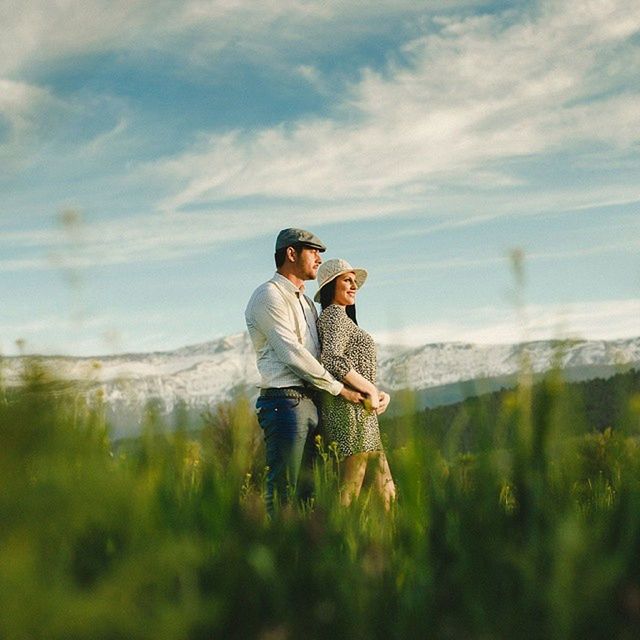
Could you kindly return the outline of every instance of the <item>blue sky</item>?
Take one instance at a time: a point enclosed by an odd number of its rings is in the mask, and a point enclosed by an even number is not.
[[[635,0],[513,2],[384,0],[368,4],[346,0],[212,1],[70,0],[64,3],[27,0],[18,6],[2,1],[3,37],[0,48],[0,351],[15,355],[21,339],[27,352],[83,355],[171,349],[244,330],[243,309],[253,288],[271,275],[274,238],[281,227],[298,226],[314,230],[330,248],[325,257],[343,257],[371,272],[358,300],[360,323],[381,341],[420,344],[451,339],[489,343],[553,337],[615,338],[640,335],[640,7]],[[524,286],[518,290],[509,256],[517,249],[523,254]]]

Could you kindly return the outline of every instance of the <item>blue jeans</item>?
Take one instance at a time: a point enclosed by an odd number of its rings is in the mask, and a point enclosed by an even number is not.
[[[259,424],[263,431],[266,451],[266,463],[268,467],[266,482],[266,506],[269,514],[274,515],[274,503],[286,503],[292,495],[296,494],[302,499],[310,497],[312,484],[312,465],[315,452],[315,438],[318,426],[318,410],[313,400],[306,396],[295,398],[282,396],[274,397],[261,397],[257,399],[256,407]]]

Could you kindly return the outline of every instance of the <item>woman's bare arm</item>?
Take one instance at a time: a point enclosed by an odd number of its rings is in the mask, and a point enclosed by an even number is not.
[[[376,386],[352,368],[343,377],[343,381],[358,391],[364,394],[367,398],[365,406],[366,406],[372,410],[377,410],[380,402],[380,394]]]

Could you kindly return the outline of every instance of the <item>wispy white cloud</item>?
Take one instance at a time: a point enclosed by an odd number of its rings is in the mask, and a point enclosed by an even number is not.
[[[48,90],[23,82],[0,78],[0,115],[4,117],[11,125],[17,129],[21,129],[25,127],[26,122],[36,110],[44,104],[52,102],[53,98]]]
[[[85,313],[81,315],[57,313],[24,321],[3,320],[0,324],[0,355],[18,355],[23,352],[32,354],[69,355],[86,356],[102,353],[121,353],[125,351],[140,351],[157,348],[158,344],[167,343],[166,327],[171,326],[175,319],[170,310],[144,311],[129,309],[125,315],[120,315],[115,312]]]
[[[5,172],[11,166],[24,166],[28,161],[29,148],[37,138],[39,132],[44,128],[41,119],[43,114],[54,114],[62,112],[65,107],[64,103],[53,95],[48,89],[26,82],[0,77],[0,125],[4,125],[4,134],[0,138],[0,170]]]
[[[41,269],[79,270],[97,265],[151,262],[192,256],[258,236],[273,237],[275,231],[292,223],[322,231],[323,225],[377,217],[404,217],[379,246],[381,274],[394,257],[383,253],[406,228],[410,236],[486,224],[497,218],[568,212],[595,219],[594,208],[631,206],[640,199],[636,180],[640,121],[637,69],[640,65],[640,5],[633,0],[555,0],[517,4],[517,8],[496,13],[495,2],[389,0],[365,4],[356,0],[279,1],[211,0],[89,0],[0,2],[4,36],[0,41],[0,177],[3,186],[16,176],[16,188],[3,196],[0,270],[16,273]],[[86,56],[103,52],[123,54],[110,57],[115,69],[120,58],[143,72],[142,60],[169,57],[196,84],[220,65],[254,63],[262,70],[304,78],[327,107],[322,116],[291,116],[283,109],[279,125],[189,130],[178,142],[161,139],[157,129],[167,124],[148,96],[97,94],[90,88],[59,98],[47,72],[68,68]],[[620,300],[607,303],[530,308],[532,337],[554,331],[565,319],[568,332],[637,333],[638,302]],[[478,309],[451,314],[457,321],[410,328],[419,341],[462,339],[486,341],[522,339],[509,311]],[[638,251],[632,223],[626,232],[574,234],[562,251],[542,243],[526,259],[548,261]],[[357,35],[383,33],[389,19],[407,37],[406,45],[366,65],[366,50],[349,60],[349,73],[323,68],[315,53],[337,56]],[[506,256],[465,254],[447,247],[441,252],[456,259],[402,257],[412,262],[417,279],[431,273],[506,264]],[[42,228],[49,216],[69,202],[90,211],[77,233]],[[41,344],[71,344],[67,337],[54,338],[52,326],[31,327],[31,337]],[[97,323],[83,339],[96,345],[110,323]],[[130,326],[124,316],[113,320],[118,327]],[[152,162],[160,147],[167,156]]]
[[[179,11],[179,5],[168,0],[151,1],[147,0],[72,0],[52,3],[45,0],[25,0],[19,4],[3,2],[3,24],[5,37],[0,41],[0,73],[14,74],[24,69],[28,64],[76,54],[91,53],[96,51],[118,49],[133,45],[139,36],[147,45],[164,32]]]
[[[73,171],[87,171],[89,161],[97,164],[94,176],[104,171],[109,158],[123,149],[136,150],[136,144],[141,144],[140,136],[127,133],[130,115],[126,101],[110,95],[83,95],[60,98],[52,88],[0,77],[0,126],[4,124],[4,130],[0,129],[0,165],[0,179],[7,179],[15,175],[19,176],[26,168],[35,169],[29,190],[46,185],[44,177],[48,173],[58,170],[57,181],[71,177]],[[71,170],[65,175],[61,175],[65,166]],[[7,197],[2,203],[7,209]]]
[[[640,30],[640,6],[621,0],[601,3],[551,3],[546,10],[534,16],[514,12],[463,19],[442,18],[439,31],[414,40],[404,49],[409,65],[392,64],[382,72],[364,70],[359,81],[352,85],[335,113],[349,113],[348,119],[309,119],[252,132],[238,130],[221,135],[216,134],[187,153],[159,162],[155,168],[165,176],[173,174],[179,190],[160,204],[168,211],[199,203],[248,196],[321,199],[390,198],[412,205],[419,198],[423,209],[431,194],[453,186],[474,184],[496,189],[522,184],[522,179],[499,162],[516,157],[536,157],[561,151],[577,155],[598,145],[612,153],[632,152],[640,137],[639,95],[633,81],[634,69],[615,66],[620,55],[638,57],[638,45],[629,37]]]
[[[429,260],[416,259],[411,262],[411,273],[406,273],[408,267],[405,263],[382,266],[378,266],[376,270],[380,277],[375,281],[368,284],[368,288],[382,288],[387,287],[397,281],[397,275],[402,274],[403,284],[411,283],[415,284],[425,282],[432,278],[434,272],[441,272],[464,271],[471,273],[474,269],[495,266],[502,272],[507,273],[511,267],[511,259],[506,251],[497,255],[492,254],[477,258],[457,257]],[[523,252],[523,258],[527,263],[544,262],[552,262],[561,265],[563,261],[603,255],[613,255],[628,254],[636,257],[640,252],[640,240],[636,237],[630,237],[623,241],[562,250],[534,251]]]
[[[541,251],[528,253],[526,256],[527,260],[551,260],[555,261],[563,259],[620,253],[630,253],[636,255],[640,252],[640,238],[629,238],[624,241],[561,251]]]
[[[577,210],[612,207],[617,206],[623,206],[633,204],[640,204],[640,193],[637,195],[633,195],[629,197],[620,198],[615,200],[600,200],[589,202],[585,204],[573,206],[573,208]]]
[[[206,208],[200,211],[165,214],[156,213],[95,220],[79,218],[70,229],[58,224],[49,230],[40,229],[26,230],[7,230],[0,234],[0,253],[21,250],[29,251],[29,256],[0,260],[0,269],[8,271],[60,269],[80,270],[93,266],[170,260],[205,252],[213,248],[261,235],[272,235],[295,219],[299,225],[317,228],[328,223],[356,217],[372,218],[369,202],[328,204],[301,210],[294,204],[264,204],[257,213],[226,207]],[[378,206],[377,215],[385,216],[398,211],[395,204]]]
[[[6,259],[0,260],[0,269],[5,272],[28,271],[39,270],[51,267],[51,264],[40,258],[21,258],[17,259]]]
[[[129,122],[125,116],[121,114],[114,126],[106,131],[99,133],[86,143],[82,149],[82,147],[77,151],[81,155],[85,155],[92,156],[103,152],[116,143],[127,133]]]
[[[594,302],[575,302],[562,305],[530,305],[521,310],[487,307],[465,310],[458,313],[455,321],[436,321],[419,325],[412,325],[390,331],[378,331],[373,334],[379,342],[390,344],[422,345],[427,343],[456,341],[484,344],[512,343],[531,340],[579,338],[584,339],[612,339],[637,336],[640,313],[640,299],[606,300]]]
[[[36,229],[29,231],[5,231],[0,236],[0,250],[29,250],[31,256],[0,260],[0,268],[4,271],[63,269],[82,269],[102,265],[171,260],[207,251],[215,247],[261,235],[270,236],[286,224],[287,219],[294,219],[300,224],[315,228],[359,215],[363,218],[372,218],[369,203],[362,203],[359,208],[350,203],[345,205],[323,206],[302,212],[278,205],[248,219],[246,213],[228,209],[206,210],[195,213],[151,214],[111,220],[81,222],[71,235],[59,226],[50,230]],[[632,235],[623,240],[563,250],[531,251],[525,254],[526,261],[559,261],[575,258],[621,253],[637,254],[640,249],[640,240]],[[412,260],[413,280],[422,281],[435,271],[449,271],[494,265],[508,269],[509,257],[505,253],[477,258],[458,257],[432,260]],[[369,286],[385,286],[385,277],[405,271],[407,265],[397,263],[393,266],[379,266],[377,270],[381,278]],[[384,217],[394,213],[394,206],[378,208],[377,214]],[[465,222],[472,225],[486,220],[482,218]],[[452,225],[439,225],[435,229],[448,228]]]
[[[638,199],[637,186],[618,182],[590,187],[581,183],[539,193],[526,191],[526,179],[507,162],[515,157],[542,159],[560,151],[577,160],[596,146],[605,155],[633,154],[640,137],[640,120],[632,65],[620,64],[619,59],[640,59],[640,49],[630,37],[640,29],[640,8],[630,0],[606,0],[596,3],[546,2],[542,8],[469,17],[442,14],[442,3],[421,6],[420,12],[440,7],[439,17],[426,20],[426,33],[405,45],[402,64],[391,61],[383,71],[365,69],[344,94],[336,94],[333,117],[307,118],[257,130],[238,130],[205,135],[188,151],[141,166],[126,166],[118,179],[131,187],[157,185],[157,194],[169,193],[154,204],[165,216],[147,212],[125,219],[122,214],[89,225],[81,246],[70,253],[59,234],[12,236],[17,246],[42,247],[41,257],[5,260],[5,269],[49,268],[52,253],[73,266],[165,259],[187,255],[224,242],[272,232],[288,214],[314,225],[402,213],[424,218],[435,212],[439,221],[427,226],[423,233],[484,223],[497,217],[593,207],[603,203],[629,202]],[[236,25],[242,32],[282,47],[300,25],[324,38],[321,25],[352,24],[383,19],[386,13],[419,11],[412,2],[383,2],[367,8],[356,2],[198,2],[176,3],[76,1],[56,5],[30,0],[9,15],[14,46],[0,44],[17,66],[42,58],[95,50],[175,46],[176,38],[188,33],[196,41],[230,42]],[[66,161],[79,166],[133,136],[126,108],[114,108],[109,126],[75,147]],[[29,106],[51,99],[48,90],[8,80],[10,91],[5,101],[18,123]],[[259,217],[233,206],[234,199],[260,198]],[[314,69],[297,64],[292,68],[318,83]],[[514,192],[527,194],[514,206]]]
[[[97,52],[165,50],[203,64],[209,64],[227,47],[234,47],[235,55],[248,56],[290,57],[301,50],[326,50],[357,32],[372,28],[375,23],[391,16],[410,16],[436,10],[440,12],[456,6],[468,7],[480,3],[467,0],[431,1],[418,4],[411,0],[388,0],[366,4],[353,0],[334,1],[322,0],[303,1],[297,0],[260,1],[256,0],[188,0],[184,2],[169,0],[70,0],[52,3],[45,0],[24,0],[18,4],[6,1],[1,5],[4,36],[0,42],[0,74],[15,74],[29,65],[52,59]]]

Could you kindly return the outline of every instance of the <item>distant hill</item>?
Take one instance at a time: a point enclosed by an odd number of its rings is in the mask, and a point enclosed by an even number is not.
[[[513,390],[504,387],[499,390],[471,396],[457,402],[435,406],[420,407],[418,403],[409,404],[410,398],[402,411],[381,417],[381,425],[392,447],[401,446],[406,434],[407,425],[422,431],[441,448],[454,447],[463,451],[476,451],[485,447],[493,448],[499,443],[509,446],[519,417],[513,405]],[[622,373],[570,383],[563,375],[565,382],[556,387],[547,380],[539,380],[532,388],[533,421],[555,421],[564,434],[569,436],[587,432],[601,432],[608,428],[625,430],[640,436],[640,367]]]
[[[401,389],[415,390],[417,407],[435,407],[460,401],[467,397],[512,386],[519,370],[526,361],[537,376],[556,366],[561,367],[567,380],[582,380],[608,377],[635,367],[640,368],[640,338],[611,341],[539,341],[513,345],[478,345],[462,343],[446,343],[428,344],[415,348],[387,345],[379,346],[379,386],[396,394]],[[181,348],[173,351],[80,358],[61,356],[41,356],[37,359],[61,378],[81,381],[88,393],[100,390],[111,413],[112,421],[119,430],[136,429],[143,408],[153,399],[161,413],[170,414],[178,405],[193,411],[230,399],[241,387],[251,395],[257,393],[258,376],[253,349],[246,332],[213,341]],[[2,377],[5,385],[19,385],[26,359],[22,357],[2,358]],[[397,411],[399,403],[393,402],[390,410]]]

